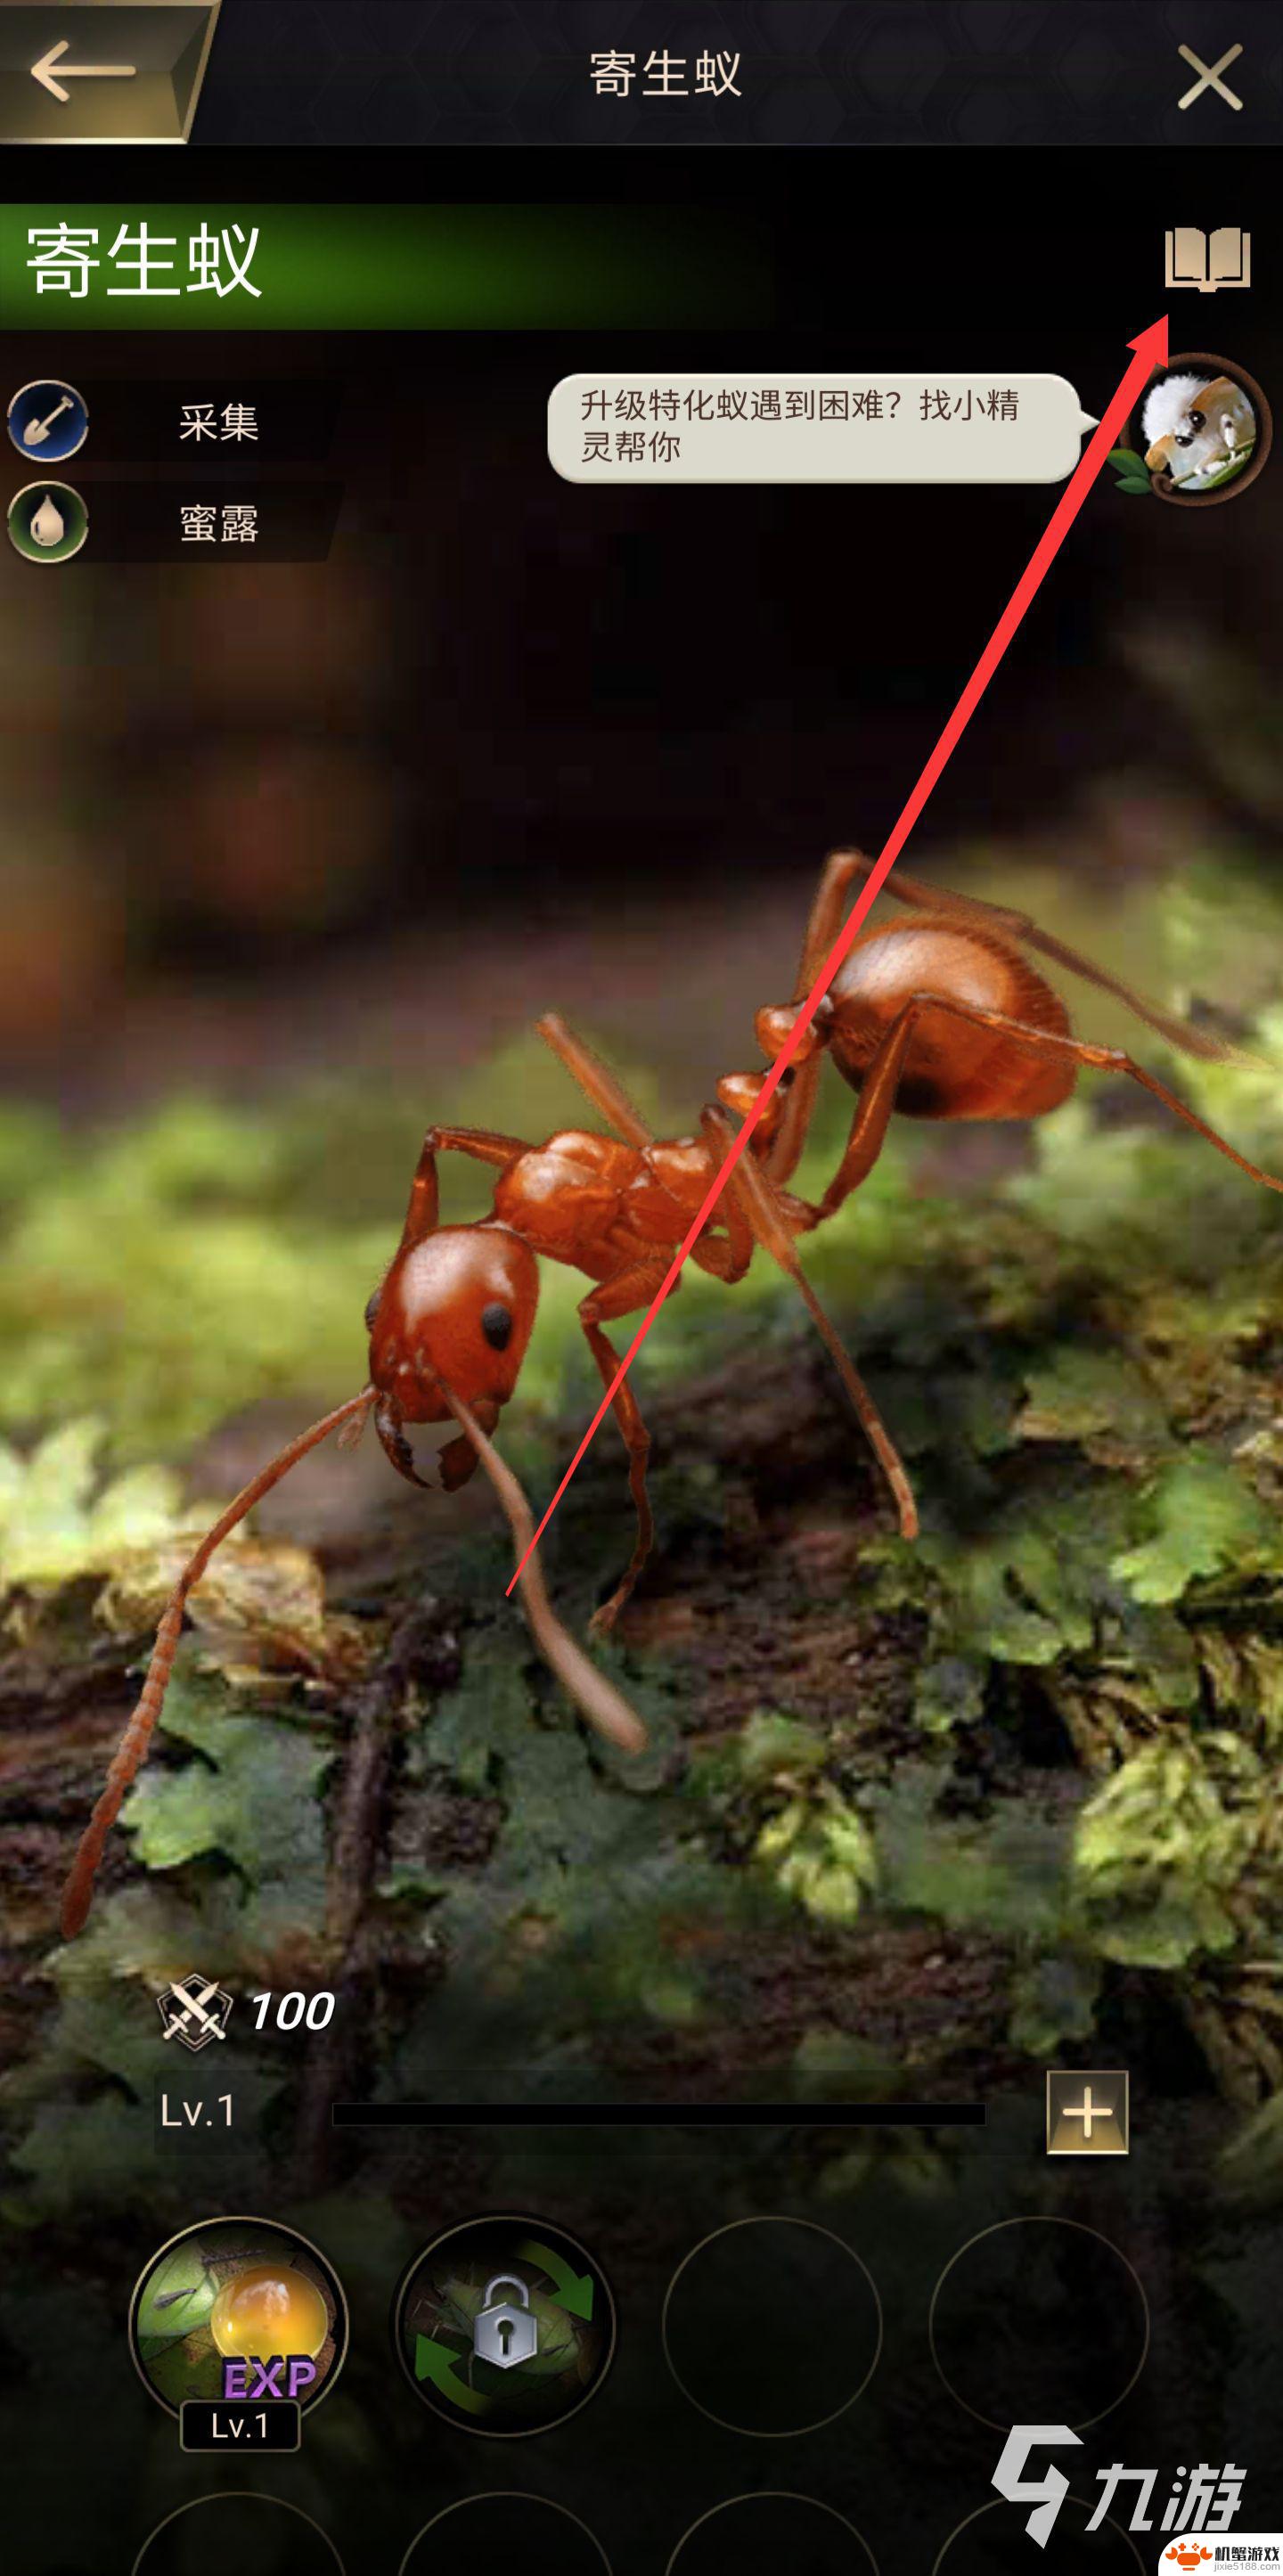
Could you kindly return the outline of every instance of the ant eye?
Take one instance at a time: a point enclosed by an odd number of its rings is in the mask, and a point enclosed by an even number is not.
[[[486,1305],[482,1312],[481,1323],[483,1333],[488,1343],[497,1350],[505,1349],[510,1339],[512,1327],[512,1317],[506,1306],[496,1301]]]

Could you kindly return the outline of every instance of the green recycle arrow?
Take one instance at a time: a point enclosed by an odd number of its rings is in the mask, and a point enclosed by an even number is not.
[[[471,2387],[457,2375],[454,2364],[458,2356],[446,2346],[420,2333],[416,2336],[414,2366],[416,2380],[431,2379],[450,2402],[476,2415],[491,2411],[491,2401]]]
[[[567,2262],[542,2243],[528,2239],[517,2247],[518,2258],[531,2263],[544,2271],[555,2283],[557,2303],[569,2313],[591,2323],[594,2298],[594,2282],[591,2273],[578,2276]]]

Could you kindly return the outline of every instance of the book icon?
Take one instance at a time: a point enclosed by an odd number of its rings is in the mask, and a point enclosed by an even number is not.
[[[1166,231],[1166,287],[1192,287],[1203,293],[1212,293],[1223,287],[1249,287],[1251,282],[1251,235],[1238,227],[1223,227],[1208,234],[1195,227],[1185,226]]]

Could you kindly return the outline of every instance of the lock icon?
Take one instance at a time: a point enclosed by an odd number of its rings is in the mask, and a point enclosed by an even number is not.
[[[486,2286],[483,2306],[474,2321],[474,2353],[499,2369],[509,2369],[534,2358],[538,2351],[539,2322],[531,2310],[528,2286],[514,2275],[497,2275]],[[516,2290],[520,2305],[515,2305],[509,2300],[497,2300],[496,2293],[503,2289]]]

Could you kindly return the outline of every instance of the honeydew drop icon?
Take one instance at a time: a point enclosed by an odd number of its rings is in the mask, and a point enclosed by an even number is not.
[[[52,549],[62,542],[65,535],[65,519],[47,491],[30,521],[30,535],[41,548]]]

